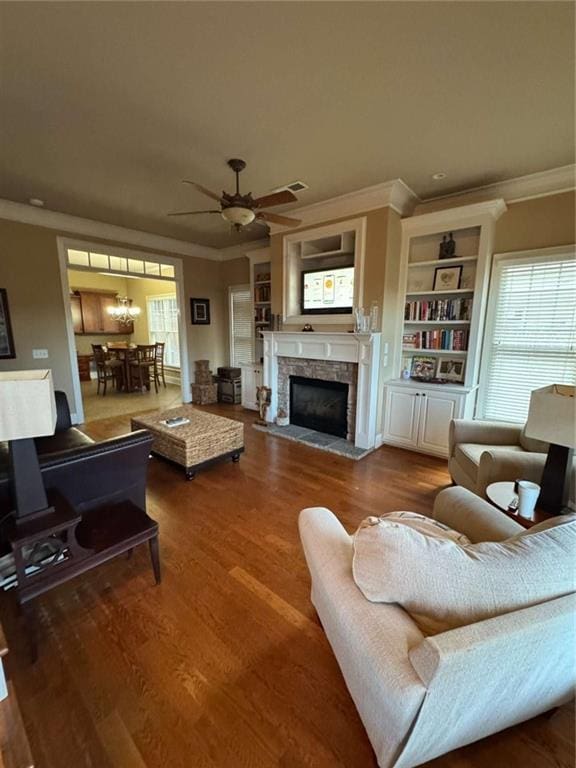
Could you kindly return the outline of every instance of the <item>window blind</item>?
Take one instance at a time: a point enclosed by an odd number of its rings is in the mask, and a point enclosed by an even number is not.
[[[242,363],[248,363],[252,361],[253,355],[252,322],[252,307],[250,286],[232,286],[230,290],[230,334],[231,344],[230,357],[232,366],[236,366]]]
[[[558,256],[502,260],[495,265],[493,276],[494,308],[487,329],[483,363],[485,371],[482,416],[486,419],[519,422],[526,422],[531,390],[554,383],[573,384],[576,380],[576,261],[573,254]]]
[[[154,297],[147,297],[147,308],[150,343],[165,342],[164,357],[165,365],[176,368],[180,368],[180,357],[178,327],[178,310],[176,296],[158,296]]]

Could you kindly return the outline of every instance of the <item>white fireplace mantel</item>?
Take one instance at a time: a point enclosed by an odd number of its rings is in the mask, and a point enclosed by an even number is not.
[[[267,414],[267,421],[274,422],[277,410],[278,368],[278,357],[284,357],[354,363],[358,364],[358,371],[355,436],[354,443],[356,447],[367,449],[374,448],[376,443],[376,424],[378,393],[378,383],[381,333],[311,332],[272,332],[264,331],[263,335],[264,339],[264,359],[263,384],[271,388],[271,402]]]

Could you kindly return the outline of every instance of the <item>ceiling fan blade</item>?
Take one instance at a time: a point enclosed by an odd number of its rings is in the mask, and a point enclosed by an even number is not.
[[[294,227],[299,226],[302,222],[301,220],[268,212],[261,211],[256,214],[257,218],[262,219],[265,221],[289,227]]]
[[[220,202],[221,196],[213,192],[199,184],[195,182],[188,180],[183,180],[183,183],[189,184],[195,187],[199,191],[211,198]]]
[[[257,207],[266,207],[284,204],[296,201],[297,197],[289,190],[285,190],[274,193],[257,198],[254,202]]]
[[[204,210],[200,211],[193,211],[173,212],[166,214],[169,216],[184,216],[188,215],[207,214],[217,213],[219,214],[222,212],[219,210]]]

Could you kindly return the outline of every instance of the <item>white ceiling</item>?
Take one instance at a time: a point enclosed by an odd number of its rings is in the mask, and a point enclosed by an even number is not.
[[[574,3],[564,2],[252,2],[135,2],[119,3],[1,2],[0,7],[0,197],[22,202],[32,197],[43,198],[50,209],[218,247],[239,241],[219,216],[167,219],[168,210],[212,208],[212,201],[179,182],[189,177],[216,191],[232,188],[233,178],[224,161],[233,155],[247,160],[243,189],[259,195],[290,181],[303,179],[311,188],[298,196],[301,206],[400,176],[423,199],[574,162]],[[439,170],[448,173],[445,181],[435,182],[430,176]],[[245,236],[250,240],[264,233],[259,226]]]

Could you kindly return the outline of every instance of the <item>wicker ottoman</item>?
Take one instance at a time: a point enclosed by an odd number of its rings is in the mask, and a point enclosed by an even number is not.
[[[170,461],[184,468],[187,479],[192,479],[198,470],[222,459],[230,458],[235,462],[239,461],[240,455],[244,450],[244,427],[243,423],[204,412],[190,406],[185,405],[178,408],[142,415],[131,419],[131,430],[146,429],[153,435],[152,453]],[[168,427],[162,423],[163,420],[183,416],[189,419],[189,423],[175,427]]]

